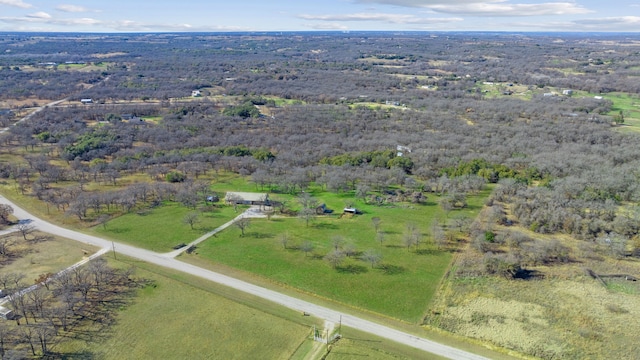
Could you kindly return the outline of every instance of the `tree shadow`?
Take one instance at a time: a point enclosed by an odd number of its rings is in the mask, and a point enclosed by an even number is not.
[[[384,264],[379,267],[384,271],[385,276],[386,275],[396,275],[404,273],[406,270],[404,267],[396,265],[388,264]]]
[[[120,227],[116,228],[110,227],[109,229],[108,227],[108,232],[110,232],[116,234],[121,234],[130,232],[132,230],[129,228],[122,228]]]
[[[274,234],[269,233],[265,233],[253,232],[251,233],[249,233],[245,234],[249,237],[250,237],[258,239],[270,239],[275,237]]]
[[[338,228],[337,225],[329,223],[318,223],[312,226],[319,229],[336,229]]]
[[[97,358],[95,354],[87,350],[82,350],[75,352],[66,352],[62,353],[54,352],[48,352],[47,358],[55,359],[68,360],[80,360],[78,359],[87,360],[92,360]]]
[[[361,265],[349,264],[351,265],[341,266],[337,266],[336,269],[339,273],[358,274],[364,273],[368,272],[368,271],[367,267]]]
[[[416,249],[415,252],[416,254],[421,255],[434,255],[440,252],[439,250],[435,249]]]
[[[407,248],[404,246],[391,244],[387,244],[386,246],[385,244],[385,247],[390,248],[397,248],[395,249],[403,248]]]
[[[541,272],[536,270],[530,270],[522,268],[519,268],[513,275],[513,279],[530,280],[537,280],[544,279],[545,275]]]

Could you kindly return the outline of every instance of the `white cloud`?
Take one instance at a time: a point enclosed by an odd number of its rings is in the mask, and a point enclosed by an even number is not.
[[[77,25],[97,25],[105,23],[100,20],[89,18],[71,18],[57,19],[52,17],[48,14],[43,12],[39,12],[37,13],[28,15],[24,17],[0,17],[0,22],[15,23],[21,24],[22,23],[40,23],[52,25],[74,26]]]
[[[318,30],[348,30],[350,29],[346,26],[341,24],[335,23],[313,23],[309,24],[305,24],[306,27],[311,29]]]
[[[27,17],[31,18],[40,19],[50,19],[52,18],[51,15],[45,12],[40,11],[32,14],[27,15]]]
[[[119,20],[121,21],[107,22],[103,24],[106,28],[117,31],[130,32],[141,32],[165,31],[188,32],[228,31],[247,31],[254,30],[243,27],[235,26],[193,26],[195,25],[185,23],[181,24],[167,24],[147,23],[130,20]]]
[[[448,22],[461,21],[464,19],[458,18],[423,18],[412,15],[400,14],[372,13],[358,13],[354,14],[319,15],[308,15],[306,14],[298,15],[298,17],[306,20],[329,21],[335,22],[336,21],[373,21],[390,23],[395,24],[424,24]]]
[[[576,25],[581,26],[584,30],[599,31],[637,31],[640,26],[640,16],[623,16],[619,17],[610,17],[586,19],[573,21]]]
[[[481,16],[529,16],[552,15],[561,15],[584,14],[594,12],[573,2],[551,2],[527,4],[513,3],[507,0],[398,0],[356,0],[356,2],[365,3],[375,3],[407,7],[415,7],[426,8],[436,12],[462,15]]]
[[[87,8],[82,6],[67,4],[63,4],[56,6],[56,8],[55,9],[63,12],[78,13],[83,12],[87,12],[90,10]]]
[[[449,1],[437,0],[355,0],[356,3],[368,3],[398,6],[405,7],[427,7],[434,4],[459,3],[461,4],[478,2],[478,0],[453,0]]]
[[[4,17],[0,16],[0,27],[4,24],[11,24],[10,29],[25,29],[23,31],[57,31],[61,27],[79,28],[86,32],[88,28],[94,29],[90,31],[119,31],[126,32],[181,31],[197,32],[218,31],[246,31],[255,30],[237,26],[194,26],[190,24],[169,24],[147,23],[129,20],[107,21],[87,17],[77,18],[56,18],[45,12],[38,12],[21,17]]]
[[[592,11],[582,7],[573,3],[551,3],[529,4],[516,4],[496,3],[477,3],[462,5],[432,5],[428,7],[436,12],[447,13],[452,13],[464,15],[481,16],[530,16],[553,15],[567,15],[592,13]]]
[[[31,8],[34,6],[33,5],[26,3],[21,0],[0,0],[0,5],[5,5],[23,8]]]
[[[516,28],[520,29],[527,28],[533,31],[572,31],[595,32],[636,32],[640,25],[640,17],[636,16],[624,16],[622,17],[610,17],[586,19],[577,20],[562,22],[531,22],[507,23],[501,25],[511,28]]]

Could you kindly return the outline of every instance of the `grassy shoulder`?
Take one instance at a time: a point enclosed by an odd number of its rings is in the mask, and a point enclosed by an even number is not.
[[[330,346],[330,350],[325,359],[330,360],[338,360],[360,358],[370,358],[379,360],[404,359],[419,359],[432,360],[445,359],[436,355],[425,353],[416,349],[406,347],[385,339],[376,337],[370,334],[346,327],[342,327],[341,331],[342,337],[336,342]]]

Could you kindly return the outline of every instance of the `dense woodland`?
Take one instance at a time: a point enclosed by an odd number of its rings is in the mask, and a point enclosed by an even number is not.
[[[539,233],[566,233],[590,242],[607,236],[625,244],[637,237],[640,151],[637,135],[619,132],[613,125],[624,121],[611,116],[612,102],[590,96],[544,96],[550,91],[574,90],[603,95],[614,91],[636,95],[640,90],[640,43],[625,35],[389,33],[181,34],[103,35],[46,34],[0,34],[0,101],[23,100],[1,116],[4,124],[17,120],[17,113],[34,99],[50,100],[69,99],[67,103],[47,108],[3,133],[1,143],[4,153],[27,153],[22,162],[0,162],[0,177],[14,181],[19,192],[36,196],[51,206],[88,222],[115,210],[126,212],[169,198],[191,206],[206,193],[206,185],[197,179],[207,171],[230,171],[249,177],[259,189],[296,194],[315,182],[334,192],[355,191],[356,196],[381,201],[379,195],[392,188],[457,196],[475,190],[484,183],[500,183],[490,201],[510,212],[519,224]],[[118,178],[133,173],[148,174],[150,181],[118,188]],[[115,185],[112,192],[88,192],[84,186],[90,182]],[[501,96],[489,96],[482,83],[500,87]],[[518,96],[508,89],[515,86],[524,87],[529,95]],[[133,122],[124,115],[156,119]],[[396,157],[397,145],[412,150]],[[199,90],[206,96],[190,98],[192,90]],[[94,103],[81,105],[78,100],[89,98]],[[91,65],[75,71],[78,64]]]

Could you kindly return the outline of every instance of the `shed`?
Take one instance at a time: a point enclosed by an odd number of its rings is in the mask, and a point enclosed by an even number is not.
[[[229,204],[259,205],[271,205],[268,193],[235,192],[227,192],[225,198],[225,202]]]
[[[192,93],[192,97],[200,97],[201,95],[201,94],[200,90],[193,90]]]
[[[318,215],[329,214],[333,213],[333,210],[328,208],[327,207],[325,203],[322,204],[316,208],[316,212]]]
[[[355,214],[359,214],[362,213],[355,208],[344,208],[343,211],[344,213]]]
[[[79,101],[83,104],[88,104],[93,103],[93,100],[90,98],[84,98]]]

